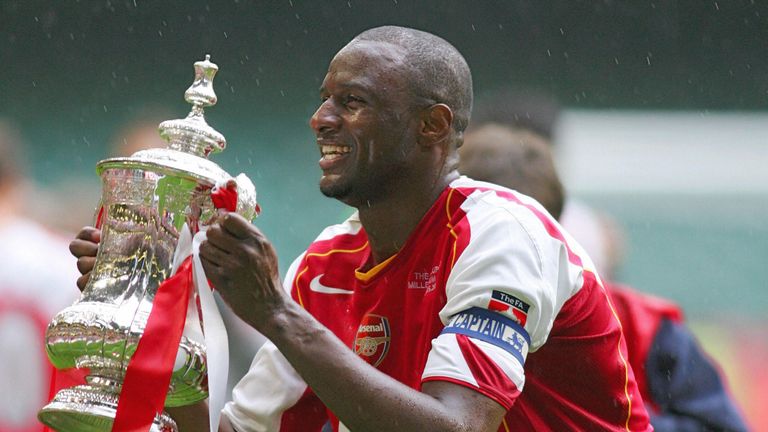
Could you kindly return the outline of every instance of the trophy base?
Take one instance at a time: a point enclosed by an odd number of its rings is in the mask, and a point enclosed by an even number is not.
[[[110,432],[115,418],[118,400],[116,395],[111,394],[87,385],[82,385],[59,391],[51,402],[39,411],[38,418],[43,424],[59,432]],[[177,432],[176,423],[164,412],[156,416],[149,430],[151,432]]]

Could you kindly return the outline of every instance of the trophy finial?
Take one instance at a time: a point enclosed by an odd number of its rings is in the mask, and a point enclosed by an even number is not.
[[[218,66],[210,61],[210,54],[206,54],[205,59],[206,60],[195,62],[194,66],[195,72],[195,79],[191,86],[185,91],[185,100],[196,108],[199,107],[206,107],[215,105],[217,101],[216,95],[213,89],[213,79],[218,70]]]
[[[213,89],[213,79],[218,70],[218,66],[210,61],[210,54],[206,54],[205,60],[194,62],[195,77],[192,85],[185,91],[185,100],[192,105],[192,109],[185,119],[171,120],[162,122],[159,126],[160,136],[169,143],[169,148],[200,156],[206,157],[211,153],[222,151],[226,145],[226,141],[223,135],[208,125],[204,117],[204,108],[215,105],[217,101],[217,97]]]

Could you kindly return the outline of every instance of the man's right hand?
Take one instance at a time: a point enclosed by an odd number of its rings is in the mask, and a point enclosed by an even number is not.
[[[78,288],[82,291],[85,287],[90,277],[90,273],[93,269],[95,264],[98,247],[98,243],[100,242],[101,230],[91,227],[83,227],[76,237],[70,244],[69,247],[70,252],[77,258],[77,266],[82,276],[78,278],[77,283]]]

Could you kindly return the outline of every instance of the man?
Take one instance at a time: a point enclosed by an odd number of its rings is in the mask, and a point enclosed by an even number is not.
[[[236,214],[228,214],[210,228],[199,252],[208,277],[234,312],[268,338],[225,409],[222,430],[252,431],[271,430],[317,431],[327,427],[342,431],[651,430],[630,368],[618,320],[611,312],[606,296],[580,247],[568,241],[537,202],[511,191],[459,177],[457,152],[469,120],[472,102],[471,74],[463,57],[444,39],[416,30],[389,26],[364,31],[336,54],[322,83],[320,105],[310,121],[321,153],[321,192],[358,209],[346,222],[327,228],[292,265],[282,285],[272,244],[254,227]],[[85,229],[71,245],[83,271],[90,271],[97,232]],[[183,431],[201,424],[188,409],[174,415]]]
[[[635,373],[641,394],[651,416],[651,421],[656,431],[744,431],[748,429],[727,392],[717,369],[699,347],[695,339],[682,322],[682,311],[669,301],[645,294],[611,283],[606,283],[627,337],[630,362]],[[528,130],[490,122],[479,126],[467,133],[466,143],[461,150],[460,172],[473,178],[498,184],[520,191],[538,200],[558,220],[562,212],[565,194],[557,173],[547,139]]]
[[[44,352],[43,335],[48,323],[58,311],[71,304],[78,294],[72,282],[77,273],[74,267],[74,260],[66,251],[66,237],[60,236],[28,217],[30,200],[37,196],[25,173],[22,153],[24,144],[20,134],[10,122],[0,119],[0,217],[0,251],[4,258],[0,264],[0,364],[0,431],[11,432],[40,431],[40,425],[35,414],[48,398],[52,369]]]

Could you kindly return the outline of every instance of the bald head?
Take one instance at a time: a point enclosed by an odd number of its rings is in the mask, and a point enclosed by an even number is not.
[[[442,103],[450,107],[454,115],[453,128],[458,132],[463,132],[468,125],[471,111],[473,94],[471,73],[466,61],[453,45],[441,38],[429,33],[413,29],[395,26],[383,26],[364,31],[352,40],[348,46],[363,41],[368,41],[392,44],[402,49],[404,63],[407,67],[409,91],[418,99],[428,100],[431,104]]]
[[[562,211],[564,199],[564,191],[556,171],[549,144],[545,138],[528,130],[516,129],[493,123],[489,123],[471,130],[466,134],[464,146],[460,150],[459,172],[477,180],[486,181],[510,188],[532,197],[541,203],[553,217],[559,218]]]

